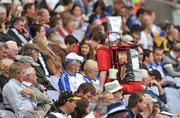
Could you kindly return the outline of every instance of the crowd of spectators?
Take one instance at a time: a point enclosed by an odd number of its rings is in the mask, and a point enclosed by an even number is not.
[[[5,118],[40,118],[44,117],[49,118],[161,118],[161,111],[171,112],[167,105],[168,102],[164,88],[169,87],[176,89],[180,88],[177,84],[166,79],[167,76],[176,77],[180,77],[180,26],[176,26],[169,22],[165,22],[159,25],[155,24],[156,13],[152,10],[143,9],[142,7],[147,0],[113,0],[113,5],[106,5],[103,0],[8,0],[1,0],[0,3],[0,101],[3,106],[2,110],[5,114],[0,117]],[[121,32],[116,32],[118,38],[109,37],[109,24],[108,16],[120,16],[122,23]],[[115,77],[110,76],[112,69],[118,71],[113,73]],[[157,92],[150,88],[155,86]],[[138,77],[134,76],[134,72],[138,73]],[[128,100],[124,100],[127,95],[129,96]],[[51,94],[52,90],[56,94]],[[133,56],[137,56],[136,60]],[[121,50],[125,52],[118,52]]]

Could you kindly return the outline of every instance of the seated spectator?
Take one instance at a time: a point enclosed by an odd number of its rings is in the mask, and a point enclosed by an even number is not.
[[[113,94],[114,98],[114,102],[109,105],[108,104],[108,109],[107,114],[109,114],[113,112],[115,110],[120,108],[125,104],[121,101],[123,101],[123,97],[122,92],[123,94],[122,89],[124,87],[121,86],[117,80],[114,80],[116,81],[106,83],[105,86],[105,91],[106,91]]]
[[[34,67],[36,71],[37,81],[37,83],[43,85],[46,89],[47,90],[55,90],[51,83],[49,82],[51,81],[48,81],[46,76],[45,73],[41,67],[41,66],[38,62],[39,58],[38,60],[38,55],[41,53],[39,52],[40,50],[35,44],[27,43],[22,47],[21,54],[25,57],[19,57],[19,59],[16,59],[20,61],[21,60],[22,62],[26,62],[31,63],[31,64],[33,68]],[[35,62],[39,64],[35,64],[30,62]]]
[[[164,88],[166,87],[170,87],[174,88],[179,89],[180,87],[176,85],[176,83],[172,81],[166,80],[163,78],[162,77],[159,71],[155,69],[148,72],[148,73],[151,78],[156,80],[159,84],[162,84],[160,85]]]
[[[87,16],[91,14],[92,12],[92,5],[93,1],[89,1],[89,0],[88,1],[84,0],[75,0],[75,4],[79,5],[81,9],[82,12]]]
[[[160,72],[162,77],[166,76],[164,74],[164,72],[162,62],[163,53],[163,49],[159,48],[154,48],[153,53],[154,59],[153,57],[154,61],[152,62],[155,62],[150,64],[150,69],[156,69]]]
[[[89,22],[90,24],[94,22],[92,21],[96,21],[94,20],[98,19],[100,20],[106,17],[106,15],[105,11],[106,7],[105,4],[103,0],[98,0],[100,1],[96,1],[93,7],[93,12],[94,12],[89,18]]]
[[[7,48],[8,48],[6,44],[2,42],[0,42],[0,60],[7,57]]]
[[[10,74],[10,78],[11,78],[5,86],[4,86],[2,94],[3,94],[3,101],[7,110],[13,111],[18,118],[22,118],[28,115],[29,116],[33,117],[33,115],[37,114],[37,112],[33,110],[36,108],[37,104],[36,98],[34,94],[31,89],[27,88],[22,85],[23,77],[23,68],[30,65],[25,65],[21,63],[16,62],[11,65],[9,69]],[[33,111],[33,114],[32,113]]]
[[[57,41],[62,48],[68,48],[62,44],[65,44],[64,40],[65,39],[61,37],[59,32],[61,32],[63,28],[62,22],[62,18],[56,17],[52,17],[50,20],[50,24],[52,32],[51,31],[49,35],[51,40],[53,41]]]
[[[145,102],[145,98],[143,94],[141,93],[132,93],[134,94],[130,95],[128,102],[128,109],[129,107],[128,117],[126,118],[144,118],[139,114],[142,112],[143,112],[146,105]]]
[[[12,40],[11,36],[6,33],[6,28],[5,30],[6,27],[5,22],[1,17],[0,20],[0,41],[2,42],[6,42],[10,40]]]
[[[64,40],[65,40],[65,43],[67,47],[66,52],[69,53],[71,52],[78,53],[79,46],[78,45],[78,41],[75,37],[71,35],[67,35]]]
[[[115,102],[114,99],[114,97],[112,93],[108,92],[103,92],[99,94],[98,99],[99,103],[107,103],[105,104],[109,105]]]
[[[118,118],[116,117],[121,118],[127,118],[127,113],[129,113],[125,110],[120,110],[116,112],[109,115],[107,118]]]
[[[1,70],[0,74],[1,72],[0,77],[0,101],[3,101],[2,96],[2,91],[5,84],[10,80],[9,75],[9,66],[14,63],[14,61],[10,59],[6,58],[2,59],[0,61],[0,72]]]
[[[89,103],[89,108],[90,110],[94,110],[95,106],[98,101],[96,94],[97,91],[96,90],[92,83],[82,83],[79,87],[75,93],[82,98],[88,99]]]
[[[97,80],[98,73],[98,69],[97,62],[94,60],[90,59],[86,61],[84,65],[84,69],[83,70],[85,71],[83,71],[85,75],[84,78],[86,81],[87,79],[87,83],[88,82],[99,85],[99,80]]]
[[[107,111],[107,105],[103,103],[98,104],[96,105],[94,110],[92,111],[86,116],[83,118],[103,118],[105,115]]]
[[[38,25],[37,27],[37,31],[35,32],[35,36],[33,40],[33,43],[37,45],[40,50],[42,54],[42,56],[47,66],[48,71],[50,75],[60,75],[58,74],[62,73],[63,69],[62,71],[63,67],[62,64],[60,60],[60,57],[53,52],[48,45],[48,41],[45,34],[46,34],[45,31],[44,26],[42,25]]]
[[[16,42],[14,41],[7,41],[6,43],[8,47],[7,50],[7,57],[11,59],[15,59],[18,53],[18,47]]]
[[[63,72],[59,78],[58,86],[59,86],[60,91],[71,91],[75,92],[78,88],[80,85],[81,84],[86,82],[83,77],[81,73],[79,73],[80,63],[82,60],[83,62],[83,57],[80,56],[74,53],[70,53],[66,56],[65,60],[66,64],[64,72]]]
[[[35,69],[32,67],[28,67],[23,70],[24,72],[24,78],[22,84],[26,87],[31,89],[35,96],[37,101],[37,107],[34,109],[46,112],[48,111],[52,103],[52,100],[51,99],[44,91],[45,88],[41,85],[37,84]]]
[[[45,8],[40,8],[37,12],[37,14],[40,20],[40,23],[43,24],[43,25],[45,29],[46,34],[49,30],[49,24],[48,24],[51,17],[48,10]]]
[[[73,16],[76,23],[76,29],[82,29],[83,24],[84,26],[85,21],[88,21],[88,17],[85,16],[85,14],[83,14],[79,5],[76,4],[75,3],[70,11]]]
[[[8,30],[8,34],[12,37],[13,41],[14,41],[16,42],[18,46],[22,46],[22,44],[24,44],[28,42],[29,40],[30,42],[29,34],[26,28],[25,27],[26,22],[25,21],[22,17],[18,17],[16,18],[15,18],[13,23],[13,27]]]
[[[80,98],[76,96],[71,92],[66,92],[68,91],[60,93],[60,95],[58,99],[52,106],[47,116],[47,118],[71,118],[71,113],[73,113],[75,109],[76,105],[76,101],[80,100],[82,98]]]
[[[65,39],[65,37],[69,35],[73,35],[74,37],[75,26],[75,22],[73,20],[72,15],[68,12],[67,11],[67,15],[62,18],[63,30],[62,28],[61,32],[58,33],[61,35],[62,39],[66,40]]]
[[[176,77],[180,77],[180,72],[179,74],[180,70],[180,60],[179,62],[180,56],[180,43],[175,43],[172,47],[172,48],[169,53],[168,53],[164,56],[162,61],[164,69],[165,69],[166,74],[170,75],[168,76]]]
[[[76,107],[73,113],[72,114],[72,118],[83,118],[90,112],[89,107],[89,101],[86,99],[82,99],[76,102]]]
[[[88,41],[84,40],[86,41],[82,41],[79,47],[79,55],[84,57],[84,60],[93,59],[95,59],[95,54],[93,54],[93,51],[90,46]]]
[[[82,83],[78,88],[76,92],[75,92],[78,96],[82,98],[89,99],[89,100],[93,98],[94,95],[95,97],[96,91],[96,90],[93,85],[92,83]]]
[[[153,45],[153,39],[151,35],[151,21],[148,19],[144,19],[142,23],[142,27],[143,31],[141,31],[141,37],[139,38],[141,38],[138,42],[138,44],[142,46],[143,49],[151,49],[152,51]]]
[[[139,67],[140,69],[144,69],[148,70],[147,66],[143,63],[143,54],[144,56],[143,52],[144,53],[143,49],[139,46],[137,49],[139,54],[138,59],[139,57]]]
[[[167,37],[166,35],[167,39],[163,40],[163,47],[165,52],[166,52],[170,51],[174,43],[174,42],[178,42],[179,38],[179,33],[177,29],[172,25],[171,25],[168,32],[167,33]]]
[[[159,71],[155,69],[152,70],[148,72],[148,73],[151,78],[156,80],[158,82],[163,86],[166,82],[165,83],[166,79],[165,81],[164,78],[163,79]]]
[[[152,98],[149,94],[144,94],[145,98],[145,102],[146,104],[144,109],[143,112],[139,113],[144,117],[142,118],[150,118],[148,117],[152,114],[153,108],[154,103],[158,101],[157,100]]]
[[[150,118],[161,118],[160,107],[158,104],[154,104],[153,106],[152,115],[151,113]]]
[[[143,54],[143,63],[145,66],[146,64],[147,69],[151,66],[149,65],[153,63],[153,59],[154,59],[152,51],[149,49],[144,49]],[[146,69],[146,68],[142,68],[145,69]]]
[[[137,26],[133,26],[130,30],[130,33],[133,38],[133,41],[136,45],[140,39],[141,28],[138,24]]]
[[[115,81],[106,83],[105,86],[105,91],[109,92],[113,94],[115,103],[118,102],[122,102],[123,98],[122,92],[123,94],[122,88],[123,88],[116,79]]]
[[[162,84],[158,83],[158,81],[153,79],[149,76],[147,71],[145,70],[141,71],[143,72],[142,81],[141,83],[144,88],[144,93],[148,94],[153,98],[157,100],[159,105],[162,107],[160,108],[167,111],[168,110],[165,106],[165,104],[167,104],[166,94],[165,94],[164,90],[161,85]],[[149,88],[152,86],[156,86],[158,90],[158,93],[160,94],[155,93],[154,91]]]

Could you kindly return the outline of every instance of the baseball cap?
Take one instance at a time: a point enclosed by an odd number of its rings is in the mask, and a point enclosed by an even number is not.
[[[65,92],[61,92],[59,96],[58,101],[61,105],[65,104],[66,102],[72,100],[77,101],[81,99],[81,98],[72,93],[73,92],[63,91]]]
[[[29,63],[34,66],[39,66],[39,64],[34,61],[32,57],[28,56],[24,56],[18,55],[16,58],[17,61],[18,59],[18,63],[19,62]]]
[[[82,62],[83,61],[83,57],[76,54],[77,53],[72,52],[68,54],[65,58],[65,62],[68,63],[72,62],[73,61],[77,60]]]

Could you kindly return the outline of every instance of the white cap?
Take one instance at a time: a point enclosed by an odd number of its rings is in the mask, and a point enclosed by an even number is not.
[[[11,4],[12,2],[12,0],[1,0],[0,3],[1,4]]]
[[[6,7],[2,5],[0,5],[0,13],[6,13]]]
[[[75,60],[81,61],[82,62],[83,61],[83,57],[76,54],[77,53],[72,52],[68,54],[65,58],[65,62],[71,62]]]
[[[65,11],[65,10],[64,6],[60,5],[55,9],[56,14],[57,13],[61,13],[61,12]]]
[[[114,80],[113,82],[109,82],[105,84],[105,91],[112,93],[116,92],[123,88],[119,83],[118,80]]]
[[[133,39],[132,36],[128,35],[124,35],[122,38],[122,42],[123,41],[129,44],[134,44],[132,43]]]

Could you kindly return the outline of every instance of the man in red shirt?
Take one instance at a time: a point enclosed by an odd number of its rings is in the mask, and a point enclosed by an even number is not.
[[[105,82],[111,81],[108,78],[108,71],[111,67],[111,52],[110,48],[105,45],[104,46],[105,39],[105,35],[101,32],[97,30],[95,31],[94,29],[94,33],[93,31],[90,43],[91,47],[95,49],[96,51],[96,55],[98,66],[99,72],[100,82],[100,86],[102,86],[106,83]]]

